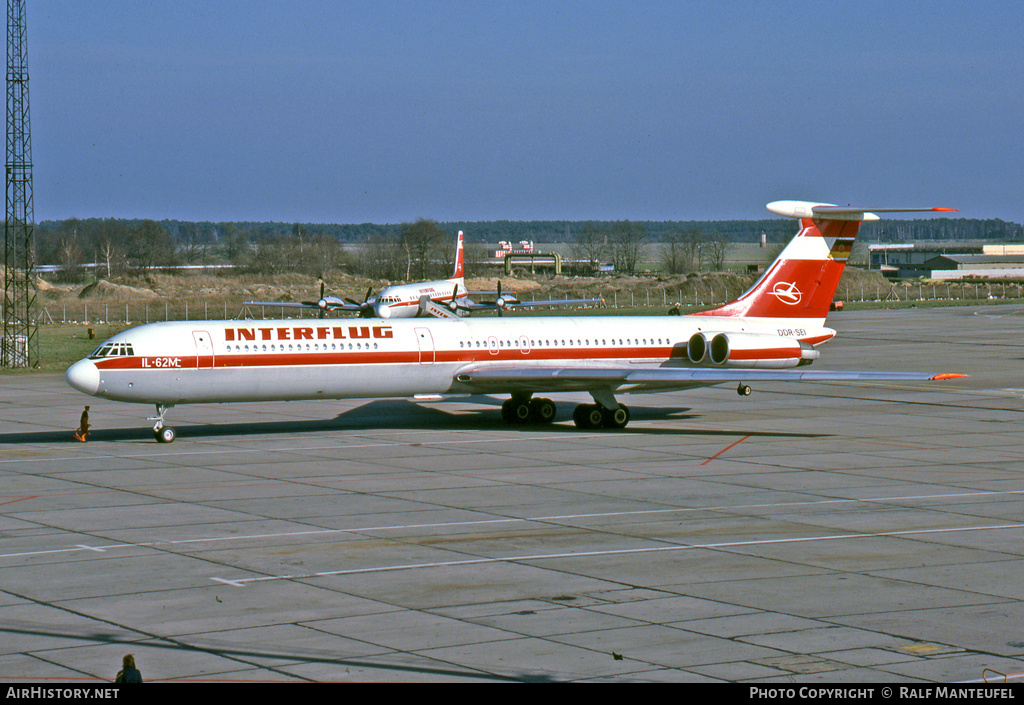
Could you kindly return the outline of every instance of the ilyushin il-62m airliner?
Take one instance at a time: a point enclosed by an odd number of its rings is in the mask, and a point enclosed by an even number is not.
[[[961,376],[911,372],[806,370],[819,356],[819,347],[836,335],[824,322],[861,221],[878,219],[880,212],[949,211],[953,208],[866,209],[796,201],[776,201],[767,206],[772,213],[800,219],[800,230],[753,286],[736,300],[714,309],[686,316],[453,318],[183,321],[150,323],[116,334],[67,370],[66,379],[74,389],[105,399],[151,404],[157,408],[153,433],[159,442],[172,442],[176,432],[163,421],[166,410],[177,405],[198,403],[484,394],[509,394],[501,413],[508,423],[552,422],[557,414],[554,402],[535,393],[589,392],[595,403],[577,405],[572,418],[579,428],[625,428],[631,416],[616,394],[676,390],[737,382],[740,394],[748,394],[751,381],[929,380]]]

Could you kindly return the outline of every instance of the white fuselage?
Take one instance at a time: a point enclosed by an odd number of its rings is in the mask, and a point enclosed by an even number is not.
[[[503,368],[554,367],[567,370],[611,366],[645,367],[694,366],[687,358],[687,341],[696,333],[749,333],[816,346],[835,335],[819,321],[803,319],[754,319],[696,316],[619,317],[595,316],[450,319],[365,319],[192,321],[152,323],[127,330],[110,338],[90,357],[74,364],[67,372],[68,382],[80,391],[107,399],[166,405],[212,402],[389,397],[480,391],[460,386],[456,376],[464,369],[498,366]]]
[[[456,285],[465,293],[461,280],[451,279],[390,286],[381,291],[375,298],[374,305],[374,311],[378,317],[391,319],[396,318],[411,318],[420,315],[420,301],[425,297],[438,304],[447,304],[452,300],[456,292]]]

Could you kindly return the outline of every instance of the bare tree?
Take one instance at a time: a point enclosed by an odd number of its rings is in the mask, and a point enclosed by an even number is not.
[[[60,267],[60,279],[64,281],[76,281],[80,279],[83,271],[82,266],[84,262],[84,258],[82,249],[74,237],[65,236],[60,240],[57,251]]]
[[[319,234],[310,238],[304,249],[304,255],[301,259],[302,270],[323,280],[329,271],[336,269],[341,265],[342,255],[342,248],[336,237],[324,234]]]
[[[682,244],[683,250],[683,258],[688,272],[696,272],[700,271],[702,264],[702,250],[706,237],[702,229],[698,227],[691,227],[684,232]]]
[[[593,223],[587,223],[577,235],[570,246],[570,252],[573,259],[587,263],[591,271],[597,270],[602,263],[608,259],[609,250],[608,233],[605,229]]]
[[[124,262],[124,255],[115,238],[108,234],[100,237],[97,243],[99,255],[104,266],[107,279],[112,278],[115,273],[120,274],[123,268]]]
[[[668,274],[681,274],[686,272],[693,271],[693,258],[692,253],[687,243],[687,233],[679,228],[669,232],[664,236],[661,251],[661,261],[662,267]]]
[[[279,235],[277,237],[251,242],[245,259],[246,267],[253,272],[263,275],[274,275],[296,270],[296,253],[297,249],[289,236]]]
[[[187,264],[200,264],[206,262],[208,250],[208,239],[204,237],[201,227],[198,223],[186,222],[179,225],[180,250]]]
[[[406,259],[406,281],[415,279],[427,280],[440,273],[445,259],[440,249],[447,244],[447,235],[435,221],[421,218],[414,223],[402,225],[399,232],[399,240]]]
[[[224,227],[224,233],[222,237],[224,252],[229,262],[236,265],[242,265],[246,264],[250,249],[248,237],[231,222]]]
[[[723,271],[725,259],[729,244],[728,236],[719,231],[714,231],[706,240],[702,248],[702,263],[711,271]]]
[[[646,227],[641,223],[626,220],[615,222],[611,228],[610,237],[613,262],[617,270],[635,273],[642,261],[645,253],[648,234]]]
[[[129,265],[143,273],[148,273],[155,268],[174,264],[175,257],[169,233],[157,222],[150,220],[145,220],[138,227],[129,229],[126,245],[126,255]]]
[[[406,270],[406,261],[397,239],[380,232],[369,235],[359,252],[355,265],[358,272],[367,277],[374,279],[394,280],[400,278]]]

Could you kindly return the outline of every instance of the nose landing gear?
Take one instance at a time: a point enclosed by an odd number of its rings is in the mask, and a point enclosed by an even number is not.
[[[175,430],[171,427],[164,424],[164,415],[173,405],[156,404],[156,408],[157,416],[148,418],[151,421],[155,421],[153,428],[154,437],[158,442],[165,443],[173,442],[176,436]]]

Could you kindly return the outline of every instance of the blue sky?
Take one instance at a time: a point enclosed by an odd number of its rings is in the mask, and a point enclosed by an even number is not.
[[[403,222],[422,217],[437,220],[677,220],[769,217],[763,204],[775,199],[804,199],[872,206],[954,206],[966,217],[1024,221],[1024,9],[1018,0],[971,2],[699,2],[323,0],[158,0],[28,0],[28,43],[36,220],[98,217],[299,222]]]

